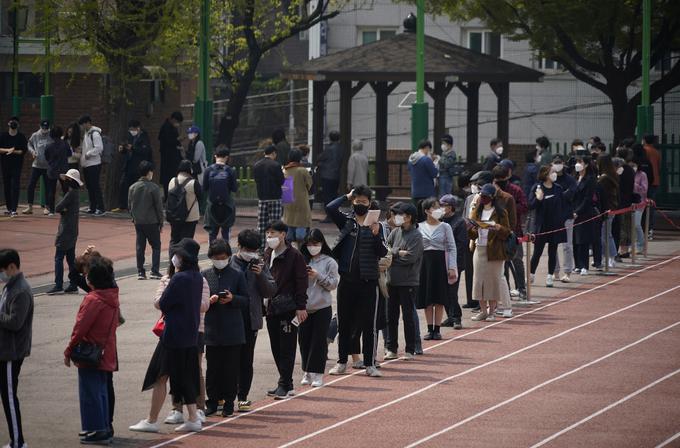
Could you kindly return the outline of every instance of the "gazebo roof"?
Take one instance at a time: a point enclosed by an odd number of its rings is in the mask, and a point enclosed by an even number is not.
[[[282,74],[284,78],[293,79],[337,81],[356,81],[375,82],[379,81],[400,82],[416,81],[416,33],[404,32],[393,37],[368,44],[347,49],[283,70]],[[429,36],[425,36],[425,81],[450,81],[496,83],[501,82],[538,82],[543,77],[543,73],[520,65],[487,55]]]

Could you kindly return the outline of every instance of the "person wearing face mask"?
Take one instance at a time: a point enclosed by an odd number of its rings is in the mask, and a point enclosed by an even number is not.
[[[136,230],[136,255],[138,276],[138,280],[146,280],[146,272],[144,266],[147,240],[152,247],[152,265],[150,278],[159,280],[162,276],[160,272],[161,234],[164,222],[162,196],[162,191],[158,185],[152,182],[153,174],[153,165],[147,161],[142,161],[139,166],[139,180],[129,188],[128,199],[130,206],[130,213]]]
[[[439,195],[451,194],[453,185],[452,182],[455,175],[455,169],[457,161],[457,157],[453,147],[453,137],[447,134],[442,137],[441,149],[442,153],[438,164],[439,174]]]
[[[34,306],[34,300],[31,288],[20,269],[20,258],[18,252],[11,248],[0,249],[0,283],[2,283],[2,292],[0,296],[0,393],[7,423],[7,428],[10,440],[8,446],[25,447],[19,399],[17,393],[20,372],[23,362],[30,355],[32,339],[32,329]]]
[[[491,171],[502,159],[503,151],[504,153],[503,143],[499,138],[495,138],[490,141],[490,153],[488,153],[485,159],[483,166],[483,170],[487,171]]]
[[[203,195],[200,183],[192,176],[192,164],[187,160],[182,160],[179,165],[177,176],[170,180],[168,192],[168,198],[166,202],[166,211],[165,216],[171,227],[170,247],[178,242],[183,238],[194,238],[196,227],[200,218],[200,210],[199,205],[203,197]]]
[[[566,230],[555,231],[564,227],[565,209],[562,187],[556,183],[557,173],[553,171],[551,165],[545,165],[540,168],[538,177],[539,183],[532,188],[528,201],[530,209],[535,210],[535,233],[553,232],[545,235],[537,236],[534,243],[534,251],[530,262],[531,282],[534,282],[535,274],[546,244],[548,245],[548,274],[546,278],[546,287],[552,287],[554,283],[554,275],[556,263],[558,244],[566,242]]]
[[[184,159],[190,161],[192,164],[192,171],[195,178],[199,180],[199,184],[204,181],[201,175],[207,167],[206,149],[201,137],[200,128],[194,125],[187,129],[187,135],[189,142]]]
[[[222,239],[216,239],[209,247],[208,256],[213,266],[203,271],[202,274],[207,281],[210,288],[210,306],[205,315],[205,337],[207,366],[206,375],[206,390],[207,396],[205,413],[208,417],[217,411],[219,401],[223,400],[222,417],[228,417],[234,414],[234,402],[237,397],[238,380],[240,369],[241,352],[246,340],[246,332],[244,320],[244,312],[249,306],[248,288],[245,275],[241,270],[229,266],[229,260],[232,255],[232,251],[228,243]]]
[[[5,199],[6,209],[5,214],[13,217],[17,216],[17,209],[19,201],[21,174],[24,156],[27,151],[27,140],[23,133],[19,131],[19,117],[11,117],[8,122],[8,131],[0,134],[0,166],[2,173]]]
[[[337,315],[339,335],[338,350],[339,354],[338,363],[328,373],[332,375],[346,374],[348,357],[352,350],[356,347],[353,342],[356,335],[362,334],[363,362],[368,376],[381,377],[382,375],[375,365],[375,347],[377,339],[376,321],[378,301],[379,260],[388,254],[381,225],[377,221],[369,226],[364,224],[371,202],[372,192],[368,186],[359,185],[346,195],[341,196],[329,203],[326,207],[327,212],[340,231],[333,250],[333,256],[338,261],[340,277],[337,296]],[[346,201],[351,201],[353,213],[345,214],[339,210]]]
[[[582,275],[588,275],[589,257],[589,248],[595,244],[599,239],[600,232],[599,227],[599,221],[590,219],[598,214],[596,210],[593,198],[596,193],[596,178],[592,164],[589,157],[580,157],[576,156],[574,170],[577,177],[577,185],[573,201],[573,213],[574,223],[573,234],[575,269]],[[593,255],[596,256],[596,251],[593,247]]]
[[[452,229],[456,245],[457,265],[459,272],[458,278],[454,284],[450,286],[450,294],[451,298],[450,305],[446,308],[447,314],[447,318],[441,325],[452,327],[457,330],[462,329],[462,310],[459,304],[458,293],[461,276],[461,272],[467,269],[467,262],[466,258],[469,252],[469,238],[467,232],[466,222],[462,214],[456,213],[456,209],[460,207],[461,203],[460,199],[452,195],[443,195],[439,201],[445,212],[442,221],[448,224]]]
[[[597,166],[599,174],[597,181],[597,191],[600,204],[600,211],[615,210],[619,208],[619,175],[610,155],[606,154],[601,154],[597,161]],[[609,258],[609,268],[615,267],[615,263],[616,247],[612,232],[613,224],[613,216],[608,215],[604,219],[601,232],[601,244],[604,252],[606,250]],[[609,234],[606,233],[607,226],[605,222],[609,221]]]
[[[564,220],[564,228],[566,226],[567,242],[560,244],[563,266],[561,266],[559,255],[556,260],[555,276],[565,283],[571,282],[570,274],[575,273],[574,265],[573,244],[573,226],[574,222],[573,213],[573,199],[576,191],[577,185],[576,181],[573,176],[567,173],[562,157],[557,153],[553,158],[552,171],[557,174],[556,179],[554,182],[562,187]],[[560,277],[560,272],[564,273]]]
[[[338,264],[332,257],[331,249],[327,244],[324,236],[320,229],[312,229],[306,239],[301,251],[308,263],[307,270],[309,281],[307,306],[308,318],[299,326],[299,343],[301,358],[301,367],[303,372],[302,385],[312,385],[312,387],[320,387],[324,385],[323,377],[326,365],[328,348],[327,337],[332,315],[332,297],[331,292],[337,288],[339,281]]]
[[[249,303],[247,307],[242,309],[245,329],[245,343],[241,349],[239,364],[240,368],[238,379],[238,388],[237,392],[239,412],[247,412],[251,410],[251,403],[248,398],[253,378],[253,366],[255,346],[258,332],[263,326],[263,302],[265,297],[272,297],[276,290],[276,284],[268,266],[261,258],[258,252],[262,244],[259,234],[253,229],[245,229],[238,233],[238,250],[235,256],[230,257],[230,267],[245,273],[247,283]]]
[[[183,120],[183,115],[178,111],[174,111],[164,122],[159,131],[158,139],[160,144],[160,161],[161,165],[160,172],[160,182],[163,187],[165,196],[167,196],[169,182],[175,174],[178,164],[182,159],[181,152],[182,146],[179,140],[179,129]]]
[[[308,315],[306,309],[308,297],[307,292],[309,282],[306,262],[302,254],[285,241],[289,228],[283,221],[274,221],[267,230],[267,246],[264,257],[265,262],[269,267],[276,283],[276,290],[267,301],[266,312],[267,327],[272,352],[279,374],[279,379],[276,387],[268,391],[267,395],[279,400],[294,396],[293,374],[295,362],[298,325],[304,323]]]
[[[424,340],[442,340],[440,329],[445,307],[449,306],[450,301],[449,286],[454,284],[458,278],[456,246],[451,227],[447,224],[441,222],[444,212],[437,199],[433,197],[423,201],[423,210],[427,218],[418,225],[423,241],[423,257],[421,266],[417,299],[417,309],[424,309],[428,327],[428,334],[423,337]]]
[[[311,226],[312,218],[309,202],[309,192],[313,183],[312,178],[308,170],[300,164],[302,154],[299,149],[295,148],[288,153],[289,159],[284,169],[284,174],[286,178],[291,177],[293,180],[293,187],[294,197],[292,202],[283,205],[283,220],[289,227],[289,231],[287,234],[288,242],[296,242],[298,248],[302,246],[308,231]]]
[[[50,123],[47,119],[40,122],[40,129],[31,135],[28,141],[28,151],[33,159],[30,178],[27,189],[27,199],[28,205],[21,213],[27,215],[33,214],[33,207],[36,187],[41,177],[46,187],[49,183],[47,176],[47,171],[49,165],[45,156],[45,150],[47,146],[54,142],[50,134]],[[48,207],[44,208],[44,215],[53,213],[53,209]]]
[[[634,183],[634,200],[637,204],[646,203],[649,184],[647,173],[640,168],[640,165],[645,163],[645,159],[640,159],[634,156],[633,160],[629,163],[635,174]],[[642,221],[643,209],[638,209],[634,211],[636,239],[638,253],[642,252],[644,248],[644,233],[642,227]]]
[[[633,203],[635,183],[635,172],[628,162],[632,161],[632,153],[630,149],[626,148],[620,148],[617,152],[617,156],[614,160],[619,178],[619,208],[623,208],[630,207]],[[630,253],[631,235],[634,230],[632,226],[631,212],[627,212],[616,216],[618,233],[618,238],[614,237],[618,247],[618,253],[614,260],[620,262],[625,258],[630,258]]]
[[[123,171],[121,177],[119,191],[118,206],[110,211],[115,212],[119,212],[128,210],[128,192],[129,188],[138,178],[138,170],[139,164],[143,161],[147,161],[152,162],[152,151],[148,135],[145,131],[141,129],[141,123],[134,119],[129,121],[128,126],[127,143],[124,145],[119,145],[118,150],[123,161]]]
[[[102,136],[102,131],[99,127],[93,126],[91,117],[88,115],[83,115],[78,122],[81,128],[83,138],[80,165],[83,169],[85,184],[88,191],[89,205],[88,213],[97,216],[101,216],[105,214],[103,196],[100,181],[102,166],[102,154],[104,150],[104,146]]]
[[[431,157],[432,145],[429,140],[423,140],[418,146],[418,150],[410,155],[408,161],[408,169],[411,176],[411,195],[419,213],[419,220],[424,219],[421,204],[423,200],[436,194],[435,187],[435,180],[438,174],[438,171]]]

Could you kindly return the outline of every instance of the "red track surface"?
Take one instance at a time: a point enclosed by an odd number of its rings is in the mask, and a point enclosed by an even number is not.
[[[383,364],[384,379],[370,379],[361,374],[338,378],[328,377],[329,385],[317,390],[299,389],[297,398],[282,402],[260,402],[257,411],[226,420],[212,419],[203,432],[174,439],[159,440],[155,446],[210,447],[235,445],[242,447],[332,447],[346,445],[394,448],[398,446],[526,447],[537,445],[566,447],[633,447],[680,446],[680,437],[671,440],[680,430],[680,256],[665,262],[657,262],[628,275],[606,280],[537,306],[518,316],[458,333],[444,334],[452,338],[428,347],[425,355],[412,362],[397,361]]]

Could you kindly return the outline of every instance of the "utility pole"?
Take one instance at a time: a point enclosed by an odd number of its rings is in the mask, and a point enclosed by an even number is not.
[[[18,66],[19,62],[19,37],[20,31],[24,31],[26,27],[26,8],[20,6],[19,0],[14,0],[12,4],[9,15],[10,23],[12,30],[13,47],[12,70],[12,115],[19,117],[21,113],[21,98],[19,95],[19,70]]]
[[[193,123],[200,128],[203,141],[206,148],[206,156],[209,164],[212,160],[213,150],[213,102],[209,98],[209,37],[210,15],[210,0],[202,0],[201,9],[199,43],[199,73],[197,98],[194,107]]]
[[[651,0],[643,0],[642,55],[642,81],[641,104],[637,109],[637,128],[638,140],[641,140],[644,135],[653,133],[654,123],[654,119],[653,108],[650,104],[650,81],[649,77],[650,67],[651,24]]]
[[[45,51],[44,94],[41,96],[40,101],[41,115],[40,113],[41,120],[47,120],[52,124],[54,120],[54,98],[51,92],[51,34],[50,25],[47,25],[45,32],[45,38],[44,43]]]
[[[424,0],[417,0],[416,47],[417,54],[416,67],[416,102],[412,104],[411,108],[412,116],[411,130],[412,138],[412,151],[416,151],[420,141],[428,137],[428,104],[424,99],[424,87],[425,83],[424,62],[424,42],[425,38],[424,27],[425,20],[424,19]]]

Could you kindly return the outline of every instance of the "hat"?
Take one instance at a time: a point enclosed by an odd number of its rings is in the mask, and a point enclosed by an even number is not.
[[[47,120],[42,120],[40,123],[40,127],[44,129],[48,129],[50,126],[50,122]]]
[[[80,172],[76,169],[70,169],[65,173],[65,177],[69,178],[75,181],[82,187],[83,183],[80,178]]]
[[[511,170],[514,169],[514,163],[512,160],[508,159],[504,159],[500,161],[499,164],[500,165]]]
[[[453,138],[451,135],[447,134],[446,134],[442,136],[441,140],[449,145],[453,145]]]
[[[275,145],[270,145],[266,147],[264,151],[265,155],[270,155],[275,152],[276,152],[277,149]]]
[[[490,183],[486,183],[481,189],[480,194],[483,196],[493,197],[495,196],[497,191],[495,186]]]
[[[409,202],[403,202],[399,204],[399,213],[401,214],[405,214],[411,216],[411,220],[414,224],[417,220],[417,210],[414,204],[413,204]]]
[[[187,134],[193,133],[198,134],[200,134],[200,128],[194,125],[193,125],[187,129]]]
[[[449,205],[455,208],[459,206],[461,201],[458,197],[451,194],[445,194],[447,195],[443,195],[439,200],[440,205]]]
[[[184,238],[172,247],[172,251],[173,255],[177,255],[187,262],[194,264],[198,264],[198,257],[200,249],[200,245],[194,240],[190,238]]]
[[[470,178],[470,182],[480,185],[488,184],[492,182],[493,180],[493,174],[489,171],[480,171],[476,173]]]

